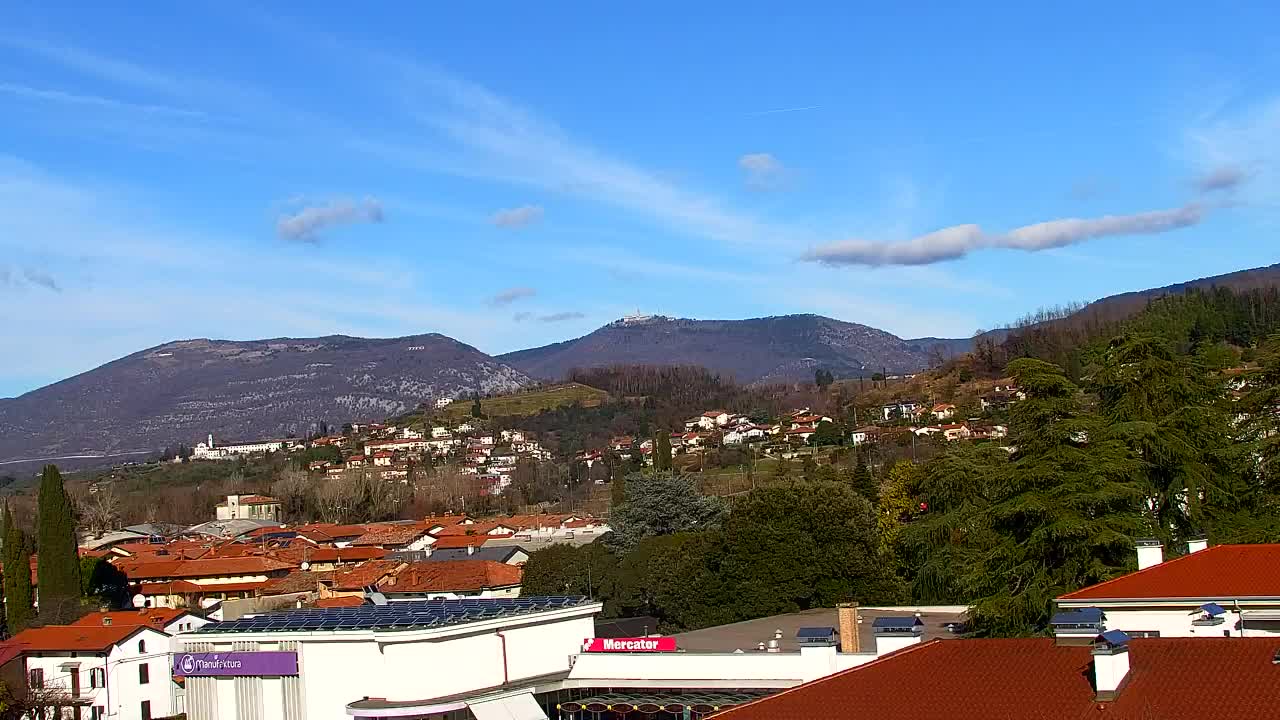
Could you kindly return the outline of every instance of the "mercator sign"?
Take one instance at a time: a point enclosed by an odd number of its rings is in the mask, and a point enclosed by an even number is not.
[[[645,637],[643,638],[594,638],[587,641],[586,652],[673,652],[677,650],[675,637]]]

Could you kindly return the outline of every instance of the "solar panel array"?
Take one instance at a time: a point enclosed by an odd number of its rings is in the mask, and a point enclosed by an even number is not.
[[[393,602],[383,605],[290,610],[207,624],[198,629],[197,633],[331,631],[354,630],[414,630],[449,626],[577,606],[590,602],[584,596],[547,596],[539,597],[500,599],[470,599]]]

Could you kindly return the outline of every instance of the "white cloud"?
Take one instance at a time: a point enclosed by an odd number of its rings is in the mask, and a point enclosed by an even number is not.
[[[987,233],[975,224],[953,226],[900,242],[853,240],[830,243],[813,248],[801,257],[805,260],[834,266],[845,265],[881,266],[886,265],[923,265],[961,258],[974,251],[1001,248],[1032,252],[1063,247],[1101,237],[1161,233],[1196,225],[1203,219],[1206,211],[1201,205],[1191,204],[1178,208],[1133,214],[1086,219],[1072,218],[1053,220],[1025,226],[1003,233]]]
[[[585,313],[574,311],[561,312],[539,316],[537,319],[541,322],[548,323],[554,323],[582,319],[586,317]]]
[[[776,157],[768,153],[753,153],[743,155],[738,159],[738,164],[745,174],[744,180],[747,187],[754,190],[770,190],[779,188],[785,177],[785,168]]]
[[[381,202],[374,198],[366,198],[360,201],[336,200],[324,204],[308,206],[279,218],[277,222],[277,232],[283,239],[312,242],[317,240],[320,232],[329,227],[357,223],[380,223],[385,218]]]
[[[545,211],[539,206],[529,205],[499,210],[492,215],[491,221],[495,226],[505,228],[520,228],[528,226],[541,220]]]
[[[1233,165],[1224,165],[1213,169],[1199,177],[1196,182],[1196,188],[1202,192],[1230,191],[1242,184],[1248,179],[1248,174],[1242,169]]]
[[[536,289],[528,287],[512,287],[495,294],[490,300],[490,304],[496,307],[507,306],[519,300],[535,296],[537,292]]]

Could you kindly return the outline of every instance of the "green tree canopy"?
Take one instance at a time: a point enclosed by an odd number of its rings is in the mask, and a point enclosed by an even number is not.
[[[626,502],[611,511],[610,524],[612,531],[605,540],[613,550],[623,553],[633,550],[642,538],[717,527],[726,514],[725,503],[718,498],[704,496],[699,492],[696,479],[692,476],[671,471],[661,472],[633,472],[626,476]]]

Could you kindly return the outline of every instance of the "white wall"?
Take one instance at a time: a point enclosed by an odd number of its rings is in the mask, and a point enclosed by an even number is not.
[[[589,606],[568,612],[556,611],[440,630],[373,633],[369,631],[261,634],[260,651],[276,648],[270,637],[297,641],[303,701],[307,720],[346,718],[346,704],[365,697],[381,697],[394,701],[423,700],[497,686],[503,684],[503,643],[497,632],[506,634],[507,675],[513,681],[568,670],[570,658],[593,633],[593,616],[599,606]],[[196,699],[187,701],[191,720],[227,720],[229,708],[236,708],[236,688],[226,679],[217,679],[217,714]],[[175,637],[175,652],[183,652],[184,643],[191,643],[192,651],[229,651],[250,641],[250,634],[225,634]],[[277,720],[283,717],[283,691],[288,679],[278,683],[255,678],[262,694],[263,720]]]
[[[158,631],[147,629],[129,638],[121,645],[113,647],[105,658],[79,651],[73,659],[70,652],[42,653],[42,657],[27,656],[26,669],[43,669],[46,688],[61,688],[69,692],[72,686],[71,672],[79,672],[80,697],[88,700],[89,706],[101,706],[109,719],[138,720],[141,716],[141,701],[150,700],[152,717],[164,717],[172,714],[173,683],[171,677],[171,660],[168,637]],[[90,670],[102,667],[106,668],[106,688],[90,688]],[[149,664],[149,683],[139,684],[138,666],[143,663]],[[68,662],[80,664],[76,671],[60,669]],[[138,652],[138,640],[145,640],[146,652]],[[82,716],[87,719],[91,712],[86,709]]]
[[[833,648],[805,648],[800,652],[767,653],[757,651],[737,653],[582,653],[576,656],[569,678],[576,687],[654,687],[693,688],[790,687],[869,662],[878,656],[874,653],[840,654]]]

